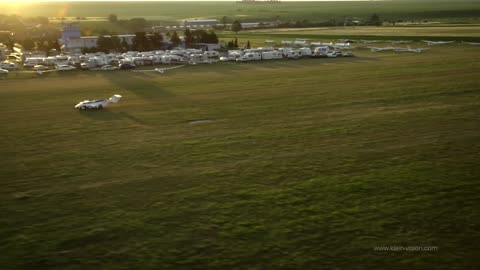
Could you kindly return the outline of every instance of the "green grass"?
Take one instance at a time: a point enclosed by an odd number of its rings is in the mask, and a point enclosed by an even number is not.
[[[478,19],[480,15],[480,6],[476,0],[458,0],[454,1],[442,0],[396,0],[392,1],[332,1],[310,2],[284,2],[280,4],[245,4],[225,1],[221,2],[187,2],[137,2],[133,3],[129,2],[100,2],[96,3],[68,2],[59,3],[48,2],[24,5],[15,4],[11,5],[5,4],[1,13],[10,14],[14,13],[24,16],[37,16],[60,17],[64,16],[83,17],[104,17],[113,12],[122,18],[143,17],[157,20],[168,21],[196,17],[211,17],[220,18],[227,15],[230,19],[239,18],[245,21],[271,20],[294,21],[308,20],[313,22],[324,21],[335,19],[343,21],[345,17],[369,18],[373,13],[377,13],[383,18],[390,20],[422,20],[478,23]]]
[[[95,72],[51,73],[41,77],[23,75],[0,80],[0,175],[2,191],[0,195],[0,264],[2,269],[378,269],[475,269],[479,267],[477,248],[480,239],[479,220],[480,100],[480,55],[477,48],[464,46],[436,47],[422,55],[358,52],[357,58],[262,62],[242,64],[230,63],[179,68],[161,75],[126,72]],[[72,108],[78,100],[108,97],[120,93],[124,99],[105,110],[81,112]],[[372,250],[379,245],[420,246],[439,246],[437,252],[381,252]],[[209,123],[189,124],[196,119],[212,119]]]
[[[412,46],[423,46],[427,45],[421,40],[447,40],[461,42],[480,42],[480,27],[476,25],[443,25],[439,26],[414,26],[402,27],[398,26],[394,27],[385,26],[381,27],[325,27],[298,29],[293,28],[285,29],[272,29],[250,30],[246,29],[236,34],[230,31],[217,32],[222,41],[227,42],[237,37],[242,44],[246,44],[247,40],[257,46],[264,46],[267,39],[276,41],[276,45],[280,46],[280,40],[294,40],[297,38],[308,38],[309,42],[322,41],[336,41],[347,38],[358,40],[385,40],[388,44],[390,40],[410,40],[418,44],[412,44]]]

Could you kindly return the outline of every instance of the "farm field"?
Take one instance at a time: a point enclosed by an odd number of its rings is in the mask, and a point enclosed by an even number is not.
[[[306,59],[188,66],[163,73],[93,72],[51,73],[36,77],[30,74],[0,78],[0,178],[2,190],[0,194],[0,263],[2,269],[398,269],[479,269],[478,244],[480,240],[479,188],[480,170],[480,55],[478,46],[446,45],[418,54],[356,52],[358,57],[337,59]],[[79,112],[72,107],[80,100],[109,97],[120,93],[124,99],[103,110]],[[375,251],[378,246],[411,246],[438,247],[436,251]]]
[[[477,0],[395,0],[393,1],[349,1],[333,2],[329,1],[315,2],[290,2],[286,1],[279,4],[248,4],[224,1],[220,2],[209,1],[147,2],[136,3],[128,2],[98,2],[94,3],[88,2],[52,2],[4,4],[0,12],[4,14],[17,14],[23,16],[70,17],[105,17],[112,13],[116,14],[120,17],[126,19],[136,17],[143,17],[150,20],[172,21],[190,18],[203,18],[208,17],[221,18],[227,15],[230,19],[237,18],[246,21],[254,21],[263,20],[267,21],[278,20],[287,21],[308,20],[314,22],[351,17],[369,18],[373,13],[378,13],[383,18],[390,20],[419,20],[461,22],[477,23],[480,15],[480,6]]]
[[[253,30],[251,31],[245,30],[246,33],[261,33],[277,35],[285,34],[287,35],[293,33],[297,35],[305,34],[310,35],[316,35],[320,36],[325,35],[343,35],[350,36],[354,35],[373,36],[407,36],[430,37],[480,37],[480,25],[459,25],[448,25],[446,26],[413,26],[377,27],[371,27],[373,26],[363,27],[359,26],[355,27],[326,27],[297,29],[293,28],[287,29],[273,29]]]
[[[265,46],[265,40],[274,40],[278,46],[281,40],[294,40],[298,38],[307,38],[309,42],[322,41],[329,41],[338,42],[338,39],[343,39],[347,38],[360,40],[364,39],[369,40],[386,40],[385,44],[391,44],[390,40],[411,40],[415,42],[409,45],[414,46],[425,47],[426,43],[421,41],[426,39],[431,40],[452,40],[461,43],[462,41],[469,42],[480,42],[480,26],[474,25],[463,25],[459,26],[447,25],[442,26],[436,26],[378,27],[329,27],[296,29],[291,28],[281,29],[273,29],[251,30],[246,29],[236,34],[229,31],[218,32],[222,41],[227,42],[237,37],[240,43],[244,46],[248,40],[256,46]]]

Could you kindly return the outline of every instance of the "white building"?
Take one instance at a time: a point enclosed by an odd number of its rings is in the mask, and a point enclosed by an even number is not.
[[[220,23],[219,22],[219,21],[215,19],[195,19],[191,20],[185,20],[183,21],[183,25],[186,27],[190,27],[194,28],[196,27],[205,28],[212,27]]]

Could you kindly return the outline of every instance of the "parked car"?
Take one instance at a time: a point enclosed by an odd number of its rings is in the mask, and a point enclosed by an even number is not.
[[[25,67],[33,67],[39,63],[35,62],[26,62],[22,65]]]
[[[90,69],[91,66],[87,63],[82,63],[81,62],[80,67],[82,70],[86,70]]]
[[[342,55],[342,53],[337,51],[333,51],[328,53],[327,52],[327,56],[328,58],[332,58],[341,57]]]
[[[4,69],[0,69],[0,74],[7,74],[10,72],[8,70]]]
[[[343,57],[354,57],[354,54],[351,52],[347,52],[343,54]]]
[[[18,64],[17,63],[9,62],[5,61],[5,62],[0,63],[0,68],[3,69],[16,69],[18,68]]]
[[[32,67],[34,68],[33,69],[38,71],[49,70],[49,67],[42,65],[36,65]]]
[[[76,68],[72,66],[68,65],[58,65],[57,68],[57,70],[62,71],[66,71],[75,70]]]
[[[134,69],[136,66],[132,64],[128,63],[123,63],[119,65],[119,68],[122,69]]]
[[[110,71],[119,69],[117,67],[110,65],[105,65],[101,67],[101,70]]]

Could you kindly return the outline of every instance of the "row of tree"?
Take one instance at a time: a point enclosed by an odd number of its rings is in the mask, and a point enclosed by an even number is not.
[[[23,49],[29,51],[36,50],[45,52],[47,57],[51,50],[57,50],[59,53],[61,50],[61,46],[56,38],[48,39],[47,37],[37,38],[28,38],[21,40],[17,41],[13,36],[9,36],[8,38],[0,41],[0,42],[4,44],[8,49],[13,51],[16,44],[21,45]]]
[[[290,21],[282,22],[277,25],[278,28],[298,28],[319,27],[342,26],[380,26],[383,24],[383,20],[379,16],[378,14],[373,14],[368,20],[364,21],[359,21],[346,19],[338,20],[333,18],[327,21],[321,22],[312,22],[307,20],[299,21]]]
[[[97,46],[94,48],[86,48],[82,51],[85,53],[90,52],[125,52],[129,50],[142,51],[149,51],[175,47],[181,44],[182,41],[178,35],[177,32],[167,33],[166,40],[162,34],[156,33],[136,32],[133,40],[133,44],[130,45],[125,38],[120,38],[116,35],[106,36],[100,36],[97,41]],[[208,32],[204,30],[191,30],[187,29],[185,32],[185,47],[194,47],[198,43],[218,43],[218,38],[214,31]]]
[[[215,32],[214,31],[210,31],[208,32],[204,30],[191,30],[187,28],[184,33],[185,39],[185,43],[186,47],[191,47],[193,44],[198,43],[218,43],[218,38]]]
[[[236,37],[235,39],[228,42],[227,43],[226,48],[229,49],[238,49],[239,47],[238,39]],[[251,44],[249,40],[248,39],[246,45],[243,46],[243,48],[249,49],[251,48]]]

